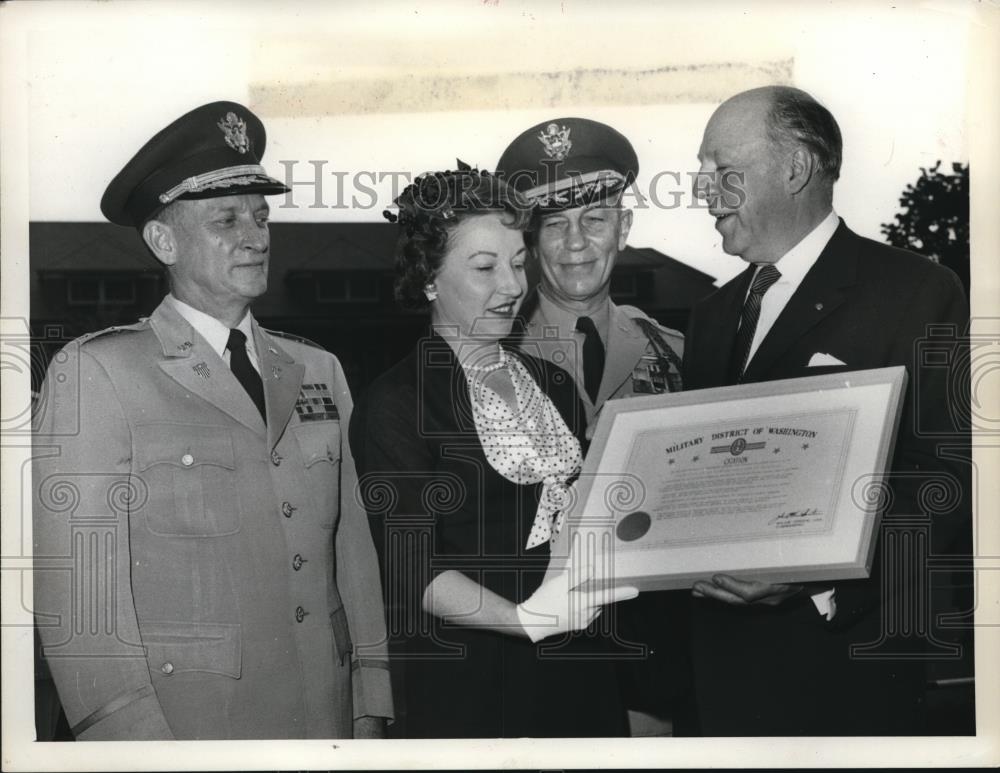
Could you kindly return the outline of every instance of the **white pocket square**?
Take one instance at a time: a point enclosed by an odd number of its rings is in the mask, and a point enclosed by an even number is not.
[[[830,366],[843,366],[847,364],[829,354],[818,352],[812,355],[807,367]]]

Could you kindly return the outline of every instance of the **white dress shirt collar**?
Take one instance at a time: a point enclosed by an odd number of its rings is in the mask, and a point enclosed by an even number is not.
[[[572,337],[576,332],[577,321],[581,315],[565,306],[546,293],[540,283],[538,287],[538,303],[539,309],[548,323],[557,325],[561,337]],[[597,312],[591,317],[603,342],[607,347],[611,303],[609,297]]]
[[[167,299],[181,315],[210,346],[221,357],[228,362],[228,353],[227,348],[230,332],[230,328],[217,319],[189,305],[170,294]],[[246,345],[248,356],[252,364],[259,370],[254,341],[252,323],[252,316],[249,309],[236,327],[248,338]]]
[[[821,222],[775,264],[781,274],[779,279],[771,286],[762,298],[757,326],[752,342],[748,359],[749,363],[790,299],[797,290],[806,274],[814,265],[839,226],[839,216],[832,210]],[[752,281],[747,290],[748,294]]]
[[[798,286],[808,271],[813,266],[839,225],[839,218],[832,209],[827,216],[811,231],[775,263],[781,274],[779,282],[790,283]]]

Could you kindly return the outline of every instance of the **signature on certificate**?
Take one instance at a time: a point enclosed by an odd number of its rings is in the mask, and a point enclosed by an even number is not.
[[[809,508],[805,509],[790,511],[780,513],[772,518],[767,525],[773,525],[779,528],[786,528],[800,526],[818,520],[822,517],[822,512],[817,508]]]

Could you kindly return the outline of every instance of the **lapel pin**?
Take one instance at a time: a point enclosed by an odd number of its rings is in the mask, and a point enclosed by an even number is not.
[[[269,352],[273,355],[277,355],[277,350],[273,347],[269,346],[268,348]]]
[[[192,367],[192,368],[196,374],[205,379],[210,379],[210,370],[208,366],[205,362],[200,362]]]
[[[815,309],[818,311],[822,311],[825,305],[821,302],[815,304]]]
[[[280,378],[281,370],[280,366],[272,365],[271,372],[272,370],[272,377],[276,379]]]
[[[192,348],[193,344],[191,341],[185,341],[177,346],[177,349],[182,352]]]

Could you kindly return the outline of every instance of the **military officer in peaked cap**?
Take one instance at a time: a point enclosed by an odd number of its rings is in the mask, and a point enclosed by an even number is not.
[[[620,251],[625,249],[633,213],[622,206],[622,196],[638,175],[638,158],[629,140],[610,126],[593,120],[569,117],[544,122],[521,133],[502,154],[496,169],[536,208],[530,236],[532,253],[539,261],[541,280],[521,307],[526,323],[518,344],[564,368],[574,376],[592,432],[597,415],[606,400],[679,390],[683,335],[661,325],[636,307],[616,304],[610,299],[611,275]],[[649,645],[648,659],[624,664],[620,671],[633,735],[662,735],[670,730],[665,718],[690,700],[690,674],[684,628],[689,601],[680,594],[647,594],[615,606],[622,637]]]
[[[618,255],[625,246],[632,221],[632,212],[622,206],[622,195],[638,174],[638,159],[629,140],[610,126],[584,118],[560,118],[534,126],[517,137],[502,154],[496,170],[536,207],[536,227],[532,230],[533,252],[539,262],[542,280],[521,309],[527,321],[522,346],[529,347],[574,374],[591,426],[600,408],[607,400],[634,395],[680,390],[681,333],[664,327],[633,306],[619,306],[610,300],[611,277]]]
[[[34,477],[35,621],[70,725],[78,740],[375,737],[392,714],[378,567],[364,511],[355,500],[356,472],[344,432],[353,404],[337,358],[313,345],[259,327],[248,306],[266,290],[269,250],[267,195],[288,190],[262,169],[265,129],[256,115],[237,103],[217,102],[192,110],[152,137],[109,184],[100,206],[110,222],[137,229],[150,252],[166,267],[172,290],[148,319],[79,338],[54,357],[38,407]]]

